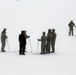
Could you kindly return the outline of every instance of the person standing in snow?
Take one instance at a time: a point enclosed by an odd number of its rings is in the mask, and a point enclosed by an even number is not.
[[[50,53],[50,49],[51,45],[52,37],[51,29],[48,29],[47,38],[47,44],[46,49],[46,53]]]
[[[47,33],[43,32],[40,40],[39,38],[38,41],[41,41],[41,53],[39,54],[45,54],[46,48],[46,35],[45,34]]]
[[[68,25],[69,27],[69,36],[71,36],[71,33],[73,37],[73,28],[76,27],[72,19]]]
[[[57,34],[55,33],[55,29],[52,29],[52,39],[51,46],[52,44],[52,49],[51,53],[54,53],[55,51],[55,46],[56,38]]]
[[[6,35],[6,29],[5,27],[1,33],[1,41],[2,47],[1,48],[1,52],[5,52],[4,48],[5,48],[7,36]]]
[[[26,43],[26,39],[30,37],[31,36],[27,36],[26,31],[21,31],[21,35],[20,33],[19,38],[20,47],[19,54],[21,55],[25,55]]]

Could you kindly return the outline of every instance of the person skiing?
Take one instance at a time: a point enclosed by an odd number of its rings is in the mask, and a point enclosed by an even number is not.
[[[19,54],[21,55],[25,55],[26,43],[26,39],[30,37],[31,36],[27,36],[26,31],[21,31],[21,34],[19,36],[19,41],[20,45],[19,48],[20,46]]]
[[[47,38],[47,44],[46,49],[46,53],[50,53],[50,49],[52,38],[52,36],[51,29],[48,29]]]
[[[55,33],[55,29],[52,29],[52,39],[51,46],[52,44],[52,49],[51,53],[54,53],[55,51],[55,46],[56,38],[57,34]]]
[[[42,33],[41,39],[38,39],[38,41],[41,41],[41,53],[39,54],[45,54],[46,48],[46,34],[47,33],[43,32]]]
[[[4,48],[5,48],[7,36],[6,35],[6,29],[5,27],[1,33],[1,41],[2,47],[1,48],[1,52],[5,52]]]
[[[76,27],[73,21],[72,19],[68,25],[69,27],[69,35],[70,37],[72,33],[72,37],[74,33],[73,32],[73,28]]]

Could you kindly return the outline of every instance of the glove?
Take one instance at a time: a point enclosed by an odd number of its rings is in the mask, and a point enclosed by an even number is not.
[[[39,38],[38,41],[41,41]]]

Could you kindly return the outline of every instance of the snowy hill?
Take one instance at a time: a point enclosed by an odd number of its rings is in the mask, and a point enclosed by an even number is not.
[[[76,75],[76,41],[76,37],[68,36],[68,22],[69,24],[70,20],[74,20],[75,25],[76,23],[76,0],[17,0],[19,1],[13,0],[0,0],[0,34],[3,29],[3,28],[7,28],[8,43],[10,48],[10,51],[12,52],[8,52],[9,50],[7,43],[6,46],[5,50],[8,51],[5,53],[1,53],[0,51],[0,75]],[[41,43],[39,41],[38,50],[38,55],[37,52],[37,38],[38,40],[41,36],[43,31],[47,32],[49,28],[55,28],[56,30],[57,35],[56,44],[56,53],[53,54],[39,55],[41,47],[40,49],[40,47]],[[18,37],[21,32],[21,30],[26,30],[28,35],[30,35],[31,42],[28,38],[27,41],[27,46],[26,50],[29,52],[25,54],[27,55],[21,56],[18,54],[19,46]],[[32,48],[33,52],[31,55],[30,41]],[[74,35],[76,35],[76,30],[74,27]],[[0,49],[1,47],[1,42],[0,44]],[[16,53],[13,52],[16,51]]]
[[[50,54],[40,55],[36,53],[31,53],[33,54],[29,53],[25,53],[27,54],[25,55],[20,56],[18,53],[11,53],[13,52],[9,53],[0,53],[0,74],[3,75],[75,75],[76,73],[76,55],[75,44],[76,44],[75,40],[76,38],[74,37],[70,37],[68,36],[64,38],[62,37],[60,38],[64,40],[61,40],[58,42],[62,44],[58,45],[60,46],[56,45],[57,49],[56,48],[56,53],[53,54],[53,53]]]

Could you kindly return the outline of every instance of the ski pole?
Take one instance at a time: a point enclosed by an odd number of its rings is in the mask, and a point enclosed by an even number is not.
[[[37,43],[37,53],[38,55],[38,51],[39,41]]]
[[[75,29],[76,31],[76,27],[75,25]]]
[[[76,30],[76,25],[75,27],[75,32]],[[75,36],[76,36],[76,35],[75,34]]]
[[[10,49],[9,44],[7,38],[6,40],[9,51],[10,53]]]
[[[30,46],[31,50],[31,54],[33,51],[32,50],[31,39],[29,37]]]

